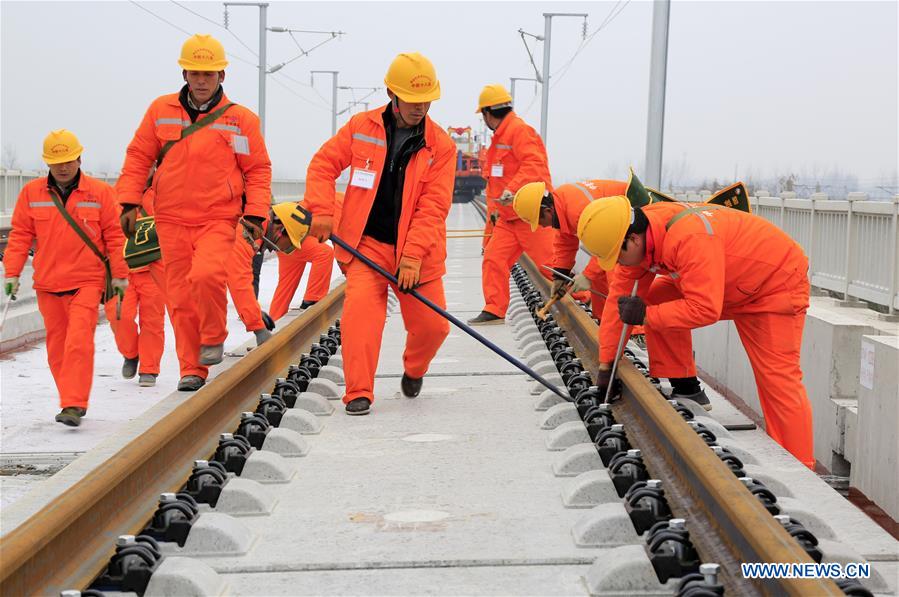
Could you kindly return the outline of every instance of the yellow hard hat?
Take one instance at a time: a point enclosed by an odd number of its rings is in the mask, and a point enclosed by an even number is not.
[[[300,248],[302,242],[308,233],[310,222],[309,213],[304,210],[298,202],[282,202],[271,206],[275,216],[283,225],[292,243],[295,247]]]
[[[543,182],[533,182],[524,185],[516,192],[512,206],[517,215],[531,226],[531,231],[536,231],[539,225],[540,208],[542,200],[546,195],[546,184]]]
[[[188,39],[183,45],[178,63],[184,70],[195,71],[223,71],[228,65],[224,48],[220,41],[210,35],[196,34]]]
[[[591,202],[583,211],[578,222],[577,235],[586,250],[596,257],[603,270],[608,271],[612,270],[616,264],[627,231],[633,219],[633,211],[627,197],[621,195],[597,199]]]
[[[512,96],[502,84],[489,84],[484,87],[479,96],[477,113],[487,107],[497,106],[505,104],[511,106],[512,100]]]
[[[75,134],[68,130],[64,129],[59,129],[49,133],[43,143],[43,160],[48,164],[56,164],[63,163],[75,160],[81,156],[83,148]]]
[[[385,86],[404,102],[415,103],[421,103],[434,101],[440,98],[440,85],[436,75],[436,71],[431,61],[418,52],[399,54],[391,63],[384,80]]]

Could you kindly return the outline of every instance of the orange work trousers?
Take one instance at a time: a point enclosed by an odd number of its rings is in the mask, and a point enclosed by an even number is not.
[[[484,232],[484,236],[482,240],[482,254],[486,249],[486,247],[489,241],[492,236],[494,225],[490,218],[490,214],[488,211],[487,218],[485,223]]]
[[[333,250],[328,244],[320,243],[315,237],[307,236],[302,242],[301,247],[288,254],[279,252],[278,256],[279,281],[271,302],[269,314],[273,320],[278,320],[286,313],[297,289],[307,264],[312,263],[303,301],[319,301],[326,295],[329,289],[334,260],[333,255]]]
[[[105,307],[106,316],[113,331],[117,347],[122,356],[129,359],[139,359],[139,374],[159,374],[161,357],[164,349],[164,330],[165,304],[163,295],[148,268],[140,271],[132,271],[129,276],[129,283],[121,308],[121,320],[116,320],[116,311],[117,299],[110,300]]]
[[[98,308],[102,300],[103,288],[88,286],[80,289],[72,294],[60,295],[43,291],[36,291],[38,307],[45,324],[48,363],[58,391],[60,408],[79,407],[87,410],[92,381],[94,358],[94,337],[99,314]]]
[[[482,265],[482,284],[485,306],[483,310],[502,318],[506,315],[510,299],[509,283],[511,268],[523,253],[527,253],[537,265],[551,265],[553,249],[552,245],[555,232],[551,227],[541,227],[532,233],[529,224],[521,220],[507,221],[500,218],[493,228],[491,237],[485,249]],[[551,279],[552,275],[549,271],[541,268],[545,276]]]
[[[238,225],[232,248],[227,260],[227,287],[240,319],[244,323],[246,331],[250,332],[263,329],[265,325],[262,316],[262,311],[254,290],[252,264],[253,258],[257,251],[256,247],[249,244],[243,237],[243,225]]]
[[[201,226],[188,226],[167,222],[157,222],[157,229],[165,270],[165,296],[171,308],[170,315],[174,329],[181,376],[195,375],[205,379],[209,368],[199,364],[200,345],[221,345],[227,337],[226,261],[234,246],[236,222],[227,220],[212,220]]]
[[[802,379],[800,364],[800,353],[805,317],[809,299],[809,282],[803,274],[788,294],[794,313],[756,313],[722,314],[722,319],[733,319],[752,368],[768,435],[809,468],[814,469],[812,410]],[[691,330],[656,330],[645,324],[647,350],[650,358],[650,372],[654,377],[675,378],[695,376],[696,370],[692,355]],[[646,300],[647,304],[656,304],[679,299],[683,296],[669,277],[657,277],[653,283]]]
[[[408,294],[399,292],[397,287],[358,259],[353,259],[345,268],[347,282],[343,314],[341,319],[342,349],[345,364],[346,384],[344,404],[362,396],[374,401],[373,389],[386,316],[388,285],[392,288],[399,301],[402,316],[407,335],[403,359],[404,371],[409,377],[420,378],[427,373],[430,363],[450,331],[448,321]],[[397,269],[394,245],[384,244],[363,235],[357,249],[390,273]],[[444,309],[446,305],[442,277],[421,285],[416,291]]]

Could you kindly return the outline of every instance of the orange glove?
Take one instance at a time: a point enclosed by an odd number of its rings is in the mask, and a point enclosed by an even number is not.
[[[325,215],[313,215],[308,235],[317,238],[321,243],[329,240],[333,225],[333,217]]]
[[[399,263],[399,267],[396,276],[398,280],[399,290],[405,292],[411,291],[419,285],[421,261],[406,257],[402,257]]]

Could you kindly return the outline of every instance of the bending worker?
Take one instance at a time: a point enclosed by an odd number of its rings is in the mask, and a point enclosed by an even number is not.
[[[449,331],[448,322],[403,291],[413,289],[445,309],[445,299],[442,278],[446,270],[446,219],[452,203],[456,147],[445,131],[426,116],[432,101],[440,98],[440,87],[433,64],[419,53],[400,53],[391,64],[384,80],[391,100],[385,107],[357,114],[317,151],[309,166],[304,205],[313,215],[309,234],[324,243],[333,229],[342,239],[388,271],[397,273],[400,306],[407,336],[403,358],[404,372],[400,386],[405,397],[417,397],[430,363]],[[349,365],[346,370],[346,412],[351,415],[367,415],[374,399],[373,386],[386,314],[388,281],[343,249],[339,247],[334,252],[347,278],[346,294],[342,319],[343,355]],[[346,167],[353,168],[341,211],[336,209],[335,181]]]
[[[517,216],[534,230],[543,227],[556,230],[551,263],[553,269],[571,278],[580,244],[577,235],[577,223],[583,211],[594,199],[626,194],[628,184],[623,181],[597,179],[562,185],[550,191],[543,182],[532,182],[521,187],[515,195],[513,206]],[[595,259],[591,259],[582,272],[576,275],[570,289],[574,293],[591,290],[608,296],[608,284],[605,272],[598,265]],[[564,294],[568,283],[563,277],[554,274],[552,294]],[[591,293],[592,310],[598,314],[602,314],[605,298]]]
[[[597,385],[608,386],[622,324],[645,326],[651,376],[670,378],[677,394],[690,392],[676,387],[675,381],[699,387],[692,355],[691,330],[724,319],[733,319],[752,366],[768,434],[810,469],[814,467],[811,407],[802,381],[800,350],[805,314],[809,304],[808,259],[799,245],[778,228],[760,217],[721,206],[661,202],[634,209],[624,196],[596,200],[584,210],[578,224],[578,238],[607,272],[618,264],[600,326],[600,373]],[[638,282],[637,295],[630,297],[634,283]]]
[[[137,212],[143,200],[154,201],[156,225],[165,271],[165,293],[171,309],[181,376],[178,389],[184,391],[198,390],[205,382],[209,366],[221,362],[227,332],[226,261],[232,249],[239,218],[243,215],[255,240],[262,236],[262,222],[268,216],[271,192],[271,166],[256,114],[242,106],[230,103],[222,88],[227,62],[222,44],[209,35],[195,35],[184,43],[179,61],[185,83],[180,92],[161,96],[152,102],[127,150],[125,162],[116,186],[123,211],[121,219],[126,236],[133,234]],[[145,197],[144,192],[155,164],[155,170]]]
[[[33,243],[37,243],[33,264],[33,287],[36,292],[38,308],[44,321],[49,366],[58,390],[61,411],[54,419],[69,426],[79,426],[87,411],[93,375],[94,339],[99,307],[110,289],[122,300],[127,286],[128,269],[122,254],[125,240],[118,225],[118,212],[113,189],[106,183],[88,176],[80,170],[83,148],[73,132],[62,129],[49,133],[44,142],[43,157],[50,170],[49,175],[32,180],[23,187],[14,209],[8,241],[3,260],[5,271],[5,294],[15,296],[19,289],[19,278]]]
[[[478,108],[486,124],[494,133],[486,158],[483,170],[487,175],[488,210],[496,216],[492,234],[485,248],[482,266],[482,285],[485,304],[481,313],[467,322],[471,325],[503,324],[510,300],[509,283],[511,268],[524,251],[539,265],[550,264],[552,253],[553,231],[548,228],[535,229],[520,219],[512,207],[513,196],[525,183],[541,181],[551,190],[551,180],[545,147],[537,132],[523,121],[513,110],[511,96],[502,85],[486,85],[480,94]]]

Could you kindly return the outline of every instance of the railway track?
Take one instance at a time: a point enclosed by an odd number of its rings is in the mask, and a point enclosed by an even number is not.
[[[576,476],[575,492],[612,491],[625,500],[635,530],[648,531],[649,546],[640,547],[661,583],[674,593],[681,578],[693,595],[840,595],[844,592],[831,580],[786,579],[751,581],[741,576],[739,562],[813,563],[813,539],[797,530],[796,521],[776,519],[776,497],[742,475],[740,460],[717,444],[711,430],[699,424],[688,405],[672,405],[659,394],[634,351],[619,365],[623,397],[608,408],[591,388],[597,366],[597,325],[589,312],[567,297],[555,304],[549,322],[537,324],[533,314],[548,295],[549,284],[529,259],[523,258],[513,276],[523,299],[508,315],[519,338],[537,333],[575,400],[551,406],[545,420],[556,419],[551,441],[566,441],[565,436],[589,437],[580,447],[571,444],[559,461],[577,468],[586,453],[595,464],[597,454],[604,462]],[[183,543],[200,508],[191,501],[214,505],[228,479],[224,471],[243,472],[250,454],[258,453],[298,394],[273,380],[290,376],[302,385],[318,372],[308,357],[298,358],[320,340],[331,353],[337,346],[324,337],[339,338],[333,327],[341,312],[345,288],[340,286],[273,337],[107,458],[104,462],[4,535],[0,544],[0,595],[53,594],[71,588],[103,587],[144,593],[152,572],[164,561],[154,540],[129,537],[142,534]],[[622,572],[614,567],[594,564],[586,574],[588,590],[600,593],[604,577]],[[599,560],[616,561],[612,552],[604,552]],[[181,515],[159,515],[177,509]]]

